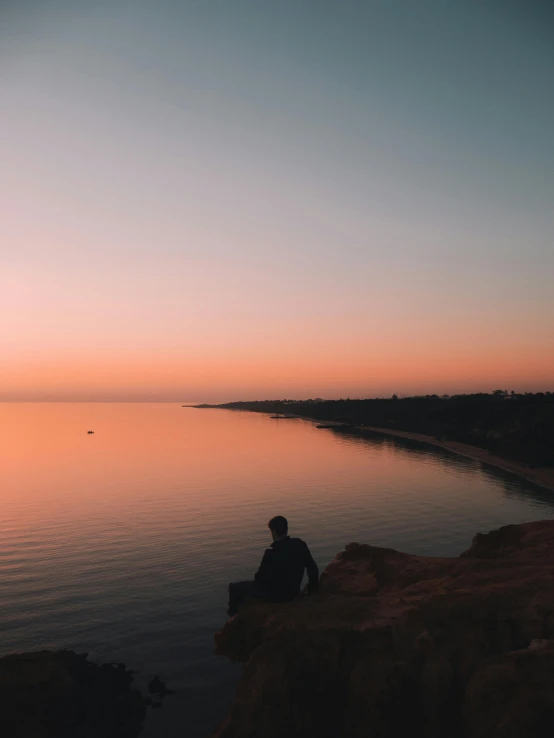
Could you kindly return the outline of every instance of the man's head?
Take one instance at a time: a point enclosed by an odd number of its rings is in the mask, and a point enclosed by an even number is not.
[[[271,532],[274,541],[277,541],[287,536],[288,532],[288,522],[286,518],[282,516],[275,516],[269,521],[268,526]]]

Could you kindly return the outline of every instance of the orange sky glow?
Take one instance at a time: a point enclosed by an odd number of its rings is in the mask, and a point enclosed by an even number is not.
[[[285,1],[238,13],[232,3],[136,3],[136,13],[120,2],[81,5],[54,1],[47,6],[32,0],[1,12],[0,34],[7,31],[1,61],[0,133],[6,143],[0,175],[0,400],[154,400],[212,402],[246,399],[366,397],[511,389],[518,391],[554,390],[554,149],[551,142],[554,124],[552,44],[541,13],[479,4],[441,11],[433,5],[406,3],[407,23],[401,23],[389,3],[360,4],[346,13],[336,3],[324,3],[316,20],[301,3]]]
[[[325,346],[304,350],[245,352],[238,356],[232,352],[213,353],[208,357],[152,356],[147,353],[128,356],[51,357],[27,360],[23,366],[14,363],[0,369],[1,386],[10,388],[4,399],[21,400],[87,399],[91,400],[150,399],[177,401],[227,401],[235,399],[258,399],[278,397],[364,397],[396,393],[407,394],[439,392],[488,391],[500,386],[521,391],[547,389],[551,386],[552,348],[548,346],[517,352],[511,344],[487,351],[486,346],[474,346],[472,353],[464,346],[422,346],[420,351],[408,354],[402,346],[392,345],[373,352],[366,347],[337,356]]]

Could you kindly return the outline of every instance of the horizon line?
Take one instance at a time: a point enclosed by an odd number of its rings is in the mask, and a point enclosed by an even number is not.
[[[395,397],[399,399],[422,398],[435,396],[441,398],[447,397],[480,395],[478,394],[491,395],[497,390],[482,391],[467,391],[469,392],[406,394],[399,392],[388,395],[333,397],[276,398],[221,400],[217,401],[195,400],[148,398],[92,398],[24,398],[20,399],[12,398],[0,398],[0,404],[24,403],[29,404],[55,404],[59,403],[70,404],[100,403],[105,404],[135,404],[139,403],[152,404],[179,404],[192,407],[203,404],[212,405],[220,405],[236,403],[271,402],[306,402],[310,400],[317,400],[327,402],[344,400],[355,401],[385,399],[391,399]],[[520,395],[553,394],[554,390],[543,389],[534,391],[524,390],[503,390],[510,395],[513,391],[516,396]]]

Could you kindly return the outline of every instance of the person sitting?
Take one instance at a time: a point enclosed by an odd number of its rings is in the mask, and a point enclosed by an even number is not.
[[[268,525],[273,539],[271,547],[266,550],[253,581],[234,582],[229,585],[229,604],[227,614],[232,617],[237,613],[239,607],[248,597],[273,602],[281,602],[294,599],[299,593],[305,569],[308,575],[307,591],[311,593],[317,589],[319,581],[319,570],[306,543],[298,538],[291,538],[288,534],[288,520],[282,516],[276,516],[270,520]]]

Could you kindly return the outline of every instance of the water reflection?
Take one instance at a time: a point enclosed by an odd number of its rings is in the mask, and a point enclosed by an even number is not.
[[[278,422],[259,414],[183,408],[168,404],[45,404],[0,404],[0,491],[3,511],[0,520],[0,576],[2,580],[2,649],[6,651],[64,647],[87,651],[97,660],[124,661],[147,679],[159,672],[180,692],[150,719],[143,738],[181,738],[185,724],[189,738],[207,736],[229,706],[238,669],[212,656],[213,633],[225,619],[227,582],[251,577],[268,542],[267,522],[275,513],[288,516],[292,533],[306,539],[321,569],[350,541],[366,542],[421,554],[456,555],[469,546],[474,534],[506,524],[552,516],[554,502],[547,493],[477,462],[416,442],[388,437],[356,437],[317,428],[310,421]]]
[[[388,436],[376,433],[369,435],[350,434],[330,428],[323,431],[333,433],[340,438],[343,443],[347,444],[360,445],[373,448],[393,448],[400,452],[420,459],[433,458],[451,470],[457,472],[464,467],[468,470],[478,470],[491,479],[495,483],[502,482],[505,494],[512,497],[523,499],[532,499],[537,503],[550,506],[554,505],[554,493],[543,487],[484,461],[472,459],[439,446],[432,446],[422,441],[394,436]]]

